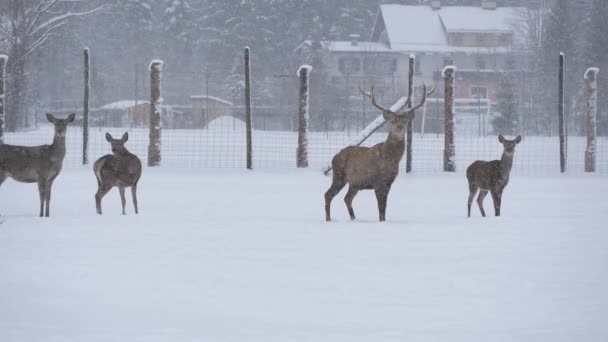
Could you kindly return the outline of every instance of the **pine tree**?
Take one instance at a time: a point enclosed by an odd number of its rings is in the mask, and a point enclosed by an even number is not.
[[[497,94],[497,104],[491,122],[495,134],[514,135],[518,134],[518,120],[519,116],[518,112],[517,99],[515,92],[515,82],[513,78],[513,74],[507,73],[502,73]]]

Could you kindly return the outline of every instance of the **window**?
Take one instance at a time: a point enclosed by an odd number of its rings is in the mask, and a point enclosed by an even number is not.
[[[342,74],[355,74],[359,72],[360,70],[360,62],[359,58],[353,57],[343,57],[339,59],[339,69]]]
[[[479,70],[485,70],[486,68],[486,63],[484,59],[480,57],[479,56],[476,60],[476,69]]]
[[[378,57],[374,58],[368,58],[364,60],[364,69],[365,73],[369,74],[384,75],[389,75],[393,74],[396,70],[397,64],[396,59],[392,58],[382,57]]]
[[[476,36],[476,42],[478,46],[484,46],[485,44],[485,35],[482,33],[477,33]]]
[[[488,98],[487,97],[487,87],[473,86],[471,88],[471,98],[482,99]]]
[[[499,44],[502,46],[508,46],[512,45],[512,38],[510,34],[501,34],[499,37]]]
[[[455,34],[452,34],[452,45],[459,46],[463,45],[463,38],[462,34],[457,33],[453,33]]]
[[[515,59],[513,58],[508,58],[506,61],[506,69],[509,70],[514,70],[516,65]]]

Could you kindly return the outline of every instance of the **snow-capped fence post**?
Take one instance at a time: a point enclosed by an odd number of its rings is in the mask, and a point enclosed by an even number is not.
[[[88,164],[88,156],[89,134],[89,106],[90,84],[90,64],[89,49],[85,47],[84,52],[84,88],[83,111],[83,148],[82,161],[83,165]]]
[[[596,168],[596,158],[595,154],[597,127],[596,128],[597,105],[597,76],[599,72],[599,68],[588,68],[584,75],[585,83],[586,83],[585,90],[587,101],[587,107],[585,123],[587,139],[587,144],[585,152],[585,172],[595,172]]]
[[[308,141],[307,136],[309,112],[309,75],[312,68],[310,65],[302,65],[297,71],[300,81],[299,101],[298,118],[298,145],[296,153],[297,155],[297,168],[304,168],[308,167],[308,153],[307,149]]]
[[[455,66],[449,65],[444,68],[442,72],[442,77],[444,78],[445,88],[444,97],[445,95],[444,104],[444,123],[445,127],[444,132],[444,153],[443,164],[445,172],[456,172],[455,158],[454,123],[453,111],[454,99],[454,76],[456,68]]]
[[[251,101],[251,78],[250,71],[251,73],[250,64],[250,47],[245,47],[244,55],[245,61],[244,60],[245,66],[245,113],[246,135],[246,165],[247,169],[253,169],[252,156],[252,124]]]
[[[151,74],[151,81],[150,120],[149,135],[148,158],[148,166],[159,166],[161,161],[161,119],[160,115],[162,99],[161,96],[161,72],[163,64],[163,61],[159,60],[152,60],[149,66],[149,70]]]
[[[413,145],[412,147],[413,125],[413,120],[408,122],[407,128],[406,147],[406,173],[410,173],[412,170],[412,153]],[[409,59],[408,84],[408,95],[407,108],[412,108],[413,88],[414,78],[415,56],[412,54],[410,54]]]
[[[559,56],[559,77],[558,84],[559,88],[558,103],[558,114],[559,130],[560,152],[560,169],[563,174],[566,171],[567,161],[567,151],[566,130],[566,126],[564,114],[564,62],[565,56],[562,51]]]
[[[5,87],[6,63],[9,57],[5,55],[0,55],[0,144],[4,144],[5,120],[5,109],[4,111],[5,103]]]

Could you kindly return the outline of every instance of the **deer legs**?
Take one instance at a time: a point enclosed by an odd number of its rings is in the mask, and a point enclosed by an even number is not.
[[[341,190],[345,185],[345,183],[343,182],[337,182],[334,176],[334,182],[333,180],[332,184],[325,194],[325,203],[326,221],[331,221],[330,208],[331,210],[331,202],[333,199]]]
[[[102,198],[111,190],[112,186],[105,185],[101,183],[100,182],[97,193],[95,195],[96,204],[97,214],[102,214],[101,203]],[[124,208],[124,204],[123,207]],[[124,209],[123,210],[124,213]]]
[[[133,204],[134,205],[135,213],[138,214],[138,208],[136,190],[137,192],[137,183],[134,183],[131,188]],[[123,212],[124,210],[124,205],[123,207]]]
[[[495,216],[500,216],[500,212],[501,202],[502,193],[501,191],[493,190],[492,189],[491,194],[493,200],[495,211]]]
[[[379,216],[379,221],[381,222],[385,221],[385,217],[387,201],[388,194],[390,190],[390,187],[382,187],[384,188],[379,188],[375,189],[375,192],[378,204]]]
[[[483,206],[483,201],[486,196],[488,192],[488,190],[486,190],[482,189],[479,193],[478,197],[477,198],[477,202],[481,213],[484,218],[486,215]]]
[[[48,181],[38,180],[38,186],[40,201],[40,217],[45,217],[43,216],[50,217],[50,205],[52,181]]]
[[[125,209],[126,203],[125,192],[125,188],[123,187],[119,187],[120,196],[121,198],[122,210],[122,214],[125,215],[126,215]]]
[[[352,221],[353,220],[355,219],[354,209],[353,211],[352,204],[353,200],[359,190],[351,185],[350,185],[347,193],[345,196],[344,200],[346,204],[349,215]]]

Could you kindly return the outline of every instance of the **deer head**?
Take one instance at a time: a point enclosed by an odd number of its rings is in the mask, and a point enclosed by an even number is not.
[[[125,132],[122,137],[121,139],[115,139],[108,133],[105,134],[106,139],[111,145],[112,152],[115,154],[119,153],[125,150],[124,144],[125,144],[128,139],[128,134],[129,133]]]
[[[504,153],[510,155],[514,154],[515,146],[520,143],[522,139],[520,135],[518,135],[515,139],[511,140],[509,140],[505,139],[502,135],[499,135],[498,138],[499,142],[503,145],[504,149]]]
[[[382,111],[384,119],[390,123],[394,129],[404,132],[409,122],[414,119],[415,113],[416,110],[424,105],[428,96],[434,92],[434,89],[427,92],[427,88],[425,84],[423,84],[423,94],[421,99],[419,103],[411,108],[405,110],[401,112],[394,112],[388,108],[387,108],[376,103],[374,91],[374,85],[372,85],[370,91],[366,92],[359,88],[359,89],[362,94],[370,99],[373,106]]]
[[[64,137],[66,134],[68,124],[74,121],[75,117],[75,113],[70,114],[66,119],[59,119],[55,118],[52,114],[48,113],[46,113],[47,120],[53,124],[54,124],[55,128],[55,135],[57,136]]]

